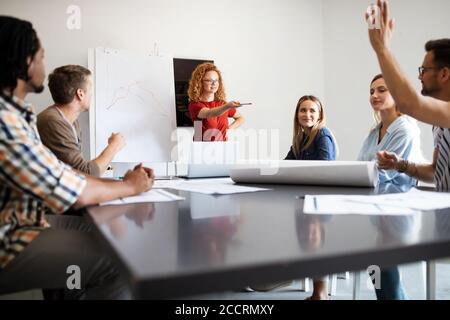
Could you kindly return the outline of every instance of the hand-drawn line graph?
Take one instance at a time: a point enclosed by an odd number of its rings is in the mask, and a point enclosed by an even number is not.
[[[126,86],[123,86],[116,90],[113,97],[111,101],[106,108],[108,110],[112,109],[115,106],[122,100],[132,97],[135,97],[142,101],[143,104],[148,104],[150,100],[149,97],[156,103],[153,105],[155,110],[159,112],[159,114],[167,117],[170,115],[167,107],[165,108],[153,92],[139,85],[143,82],[137,82]]]
[[[165,162],[170,161],[172,148],[172,131],[176,128],[175,107],[175,97],[173,73],[173,58],[169,56],[164,57],[160,56],[156,57],[124,50],[96,48],[94,61],[95,65],[95,136],[95,153],[100,154],[111,132],[121,132],[127,141],[125,148],[115,156],[114,162]]]
[[[106,108],[106,110],[109,110],[119,103],[122,100],[129,98],[133,96],[141,100],[143,104],[147,104],[152,100],[156,103],[152,105],[155,106],[154,110],[161,116],[170,117],[170,106],[164,107],[152,90],[148,89],[151,85],[151,81],[136,81],[130,84],[122,86],[115,90],[111,101]],[[109,60],[106,66],[107,84],[107,92],[110,92],[110,83],[111,79],[110,74],[110,63]]]

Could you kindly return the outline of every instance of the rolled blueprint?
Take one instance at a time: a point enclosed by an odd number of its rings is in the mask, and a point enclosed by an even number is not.
[[[279,161],[270,161],[239,164],[233,166],[230,172],[231,179],[237,183],[272,184],[314,185],[337,186],[360,187],[375,187],[378,183],[378,170],[375,162],[349,161],[303,161],[281,160]]]

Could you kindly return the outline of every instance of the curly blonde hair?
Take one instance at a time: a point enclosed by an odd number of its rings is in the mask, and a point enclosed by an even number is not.
[[[196,102],[200,101],[200,97],[202,93],[203,87],[202,82],[206,73],[210,71],[216,71],[219,77],[219,87],[215,95],[215,101],[226,101],[226,96],[221,73],[219,69],[215,65],[211,63],[204,63],[199,65],[198,65],[192,74],[189,83],[188,94],[190,102]]]

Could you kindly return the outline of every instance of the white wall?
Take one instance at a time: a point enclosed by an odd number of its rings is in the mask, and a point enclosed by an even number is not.
[[[322,1],[296,0],[225,0],[132,0],[128,1],[96,0],[47,0],[43,1],[23,0],[1,0],[0,12],[29,20],[34,24],[45,46],[47,71],[64,64],[79,64],[87,66],[87,48],[98,46],[121,48],[143,52],[151,52],[156,41],[161,52],[173,53],[175,57],[204,58],[213,59],[223,72],[228,98],[254,102],[254,106],[240,110],[247,120],[243,128],[268,129],[280,129],[279,153],[275,154],[274,159],[286,154],[290,146],[293,112],[299,96],[306,93],[324,95],[322,40]],[[71,3],[81,7],[81,30],[67,30],[66,25],[66,9]],[[40,111],[52,102],[47,89],[43,95],[30,97]],[[84,140],[88,137],[88,127],[87,114],[82,117]]]
[[[371,79],[380,71],[378,63],[369,42],[367,31],[367,25],[362,16],[370,2],[358,0],[323,0],[323,5],[325,68],[326,72],[325,81],[326,103],[329,119],[328,123],[334,130],[340,145],[341,159],[350,160],[356,159],[363,140],[373,123],[371,110],[369,102],[369,88]],[[425,54],[424,45],[430,39],[449,37],[450,21],[448,14],[450,10],[450,1],[446,0],[391,0],[391,12],[396,21],[396,29],[393,41],[392,49],[403,70],[413,82],[419,91],[421,87],[418,77],[418,67],[422,65],[423,58]],[[433,147],[431,126],[420,124],[422,131],[422,147],[425,158],[431,160]]]
[[[152,51],[156,41],[160,51],[172,53],[177,57],[214,59],[223,72],[229,99],[254,102],[254,106],[240,110],[247,120],[243,128],[268,129],[280,129],[279,149],[274,158],[285,156],[290,145],[293,113],[298,97],[308,93],[315,94],[324,99],[329,125],[336,134],[340,147],[340,159],[350,160],[355,159],[364,138],[373,123],[368,99],[369,83],[373,75],[379,72],[377,62],[369,44],[363,14],[370,1],[354,0],[230,0],[224,1],[208,0],[94,0],[1,0],[0,12],[32,21],[40,36],[46,49],[46,63],[48,72],[58,66],[69,63],[87,65],[87,49],[96,46],[115,47],[144,52]],[[448,37],[450,4],[449,0],[391,0],[391,7],[397,23],[393,49],[404,70],[419,88],[420,84],[417,78],[417,67],[421,65],[424,53],[423,44],[431,38]],[[67,7],[73,4],[81,7],[81,30],[66,29]],[[422,126],[424,156],[430,157],[432,152],[432,139],[429,126]],[[43,94],[30,96],[30,100],[41,110],[52,102],[47,89]],[[82,118],[84,141],[88,139],[88,121],[86,113]]]

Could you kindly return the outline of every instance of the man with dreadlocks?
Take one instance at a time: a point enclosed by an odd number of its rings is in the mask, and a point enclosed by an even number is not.
[[[44,60],[44,50],[31,23],[10,17],[0,16],[0,236],[0,294],[37,288],[64,290],[64,298],[109,299],[128,298],[129,294],[119,277],[118,273],[93,239],[89,225],[82,217],[62,215],[70,208],[81,208],[85,206],[141,193],[150,189],[154,181],[153,171],[140,165],[127,173],[123,181],[106,180],[85,175],[75,171],[58,160],[42,143],[36,129],[36,116],[33,106],[25,101],[27,93],[42,93],[45,75]],[[67,288],[69,266],[78,265],[80,272],[79,287],[73,290]],[[45,217],[45,212],[49,210],[56,214]]]

